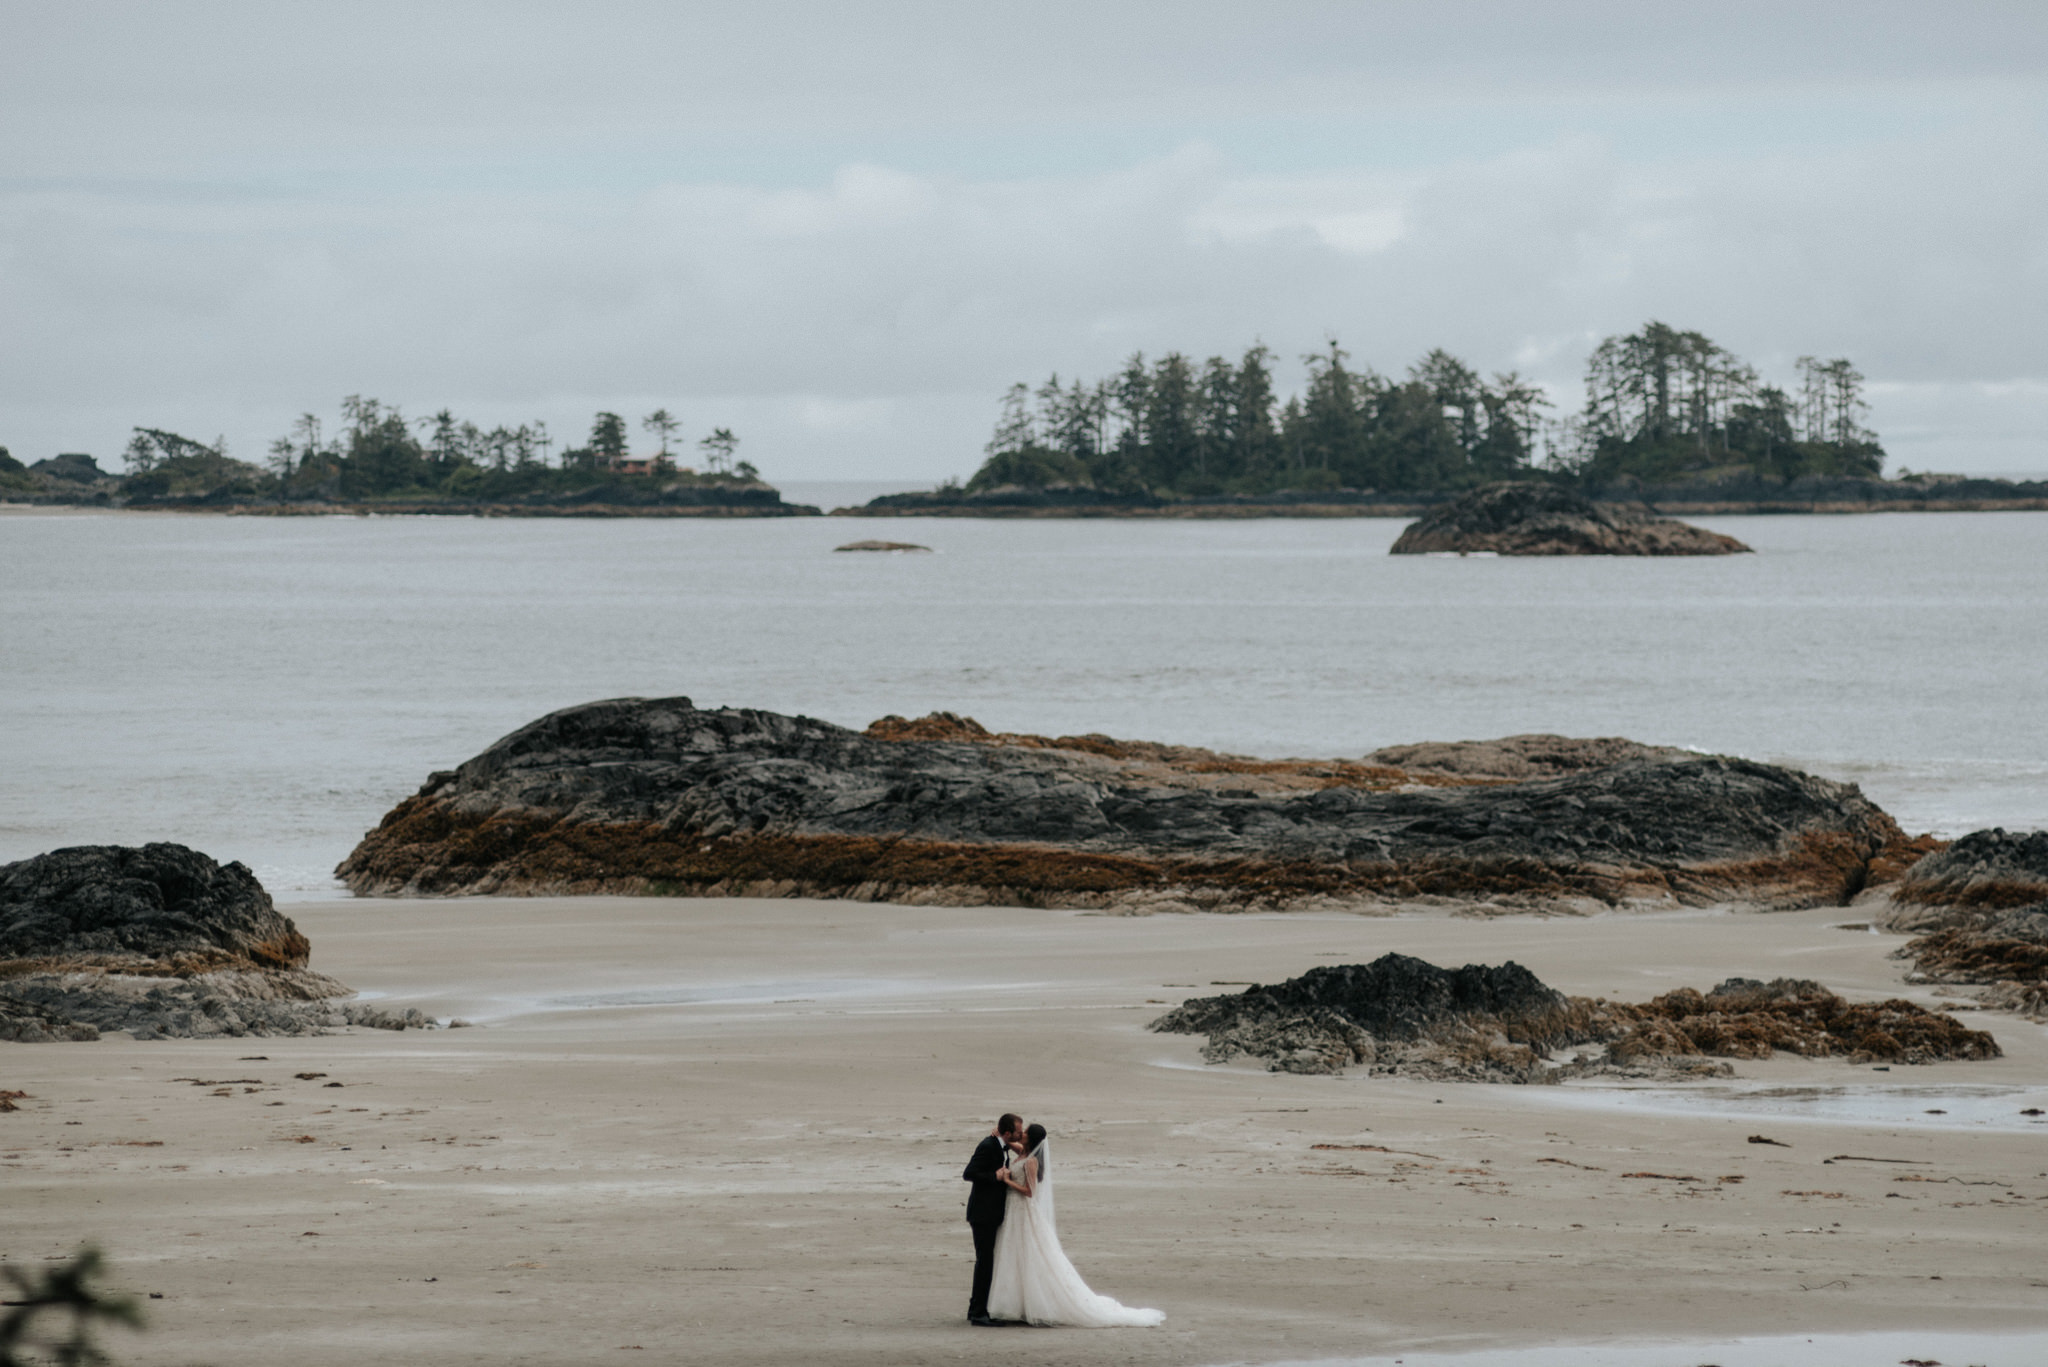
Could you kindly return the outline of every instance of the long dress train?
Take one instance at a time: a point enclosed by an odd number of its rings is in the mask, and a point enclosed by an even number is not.
[[[1166,1318],[1161,1310],[1128,1307],[1089,1288],[1062,1249],[1057,1230],[1046,1143],[1042,1142],[1030,1156],[1038,1160],[1040,1175],[1031,1198],[1010,1190],[996,1244],[989,1309],[993,1318],[1043,1324],[1094,1328],[1155,1326]]]

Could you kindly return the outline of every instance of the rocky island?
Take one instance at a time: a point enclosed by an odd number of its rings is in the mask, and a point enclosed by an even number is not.
[[[311,1034],[356,1024],[398,1029],[430,1023],[416,1010],[397,1015],[345,1000],[354,990],[307,967],[311,945],[242,863],[221,864],[180,844],[155,843],[139,847],[87,846],[64,848],[0,867],[0,1040],[31,1042],[95,1040],[103,1030],[127,1030],[136,1038]]]
[[[1486,485],[1426,514],[1404,531],[1391,549],[1391,554],[1480,553],[1526,556],[1591,555],[1638,556],[1686,556],[1743,553],[1751,549],[1734,538],[1623,505],[1598,503],[1562,485],[1532,481],[1511,481]]]
[[[1852,1063],[1926,1063],[1940,1060],[1998,1058],[2002,1052],[1991,1035],[1904,1000],[1851,1004],[1812,981],[1729,979],[1706,994],[1683,988],[1638,1005],[1564,995],[1516,963],[1447,969],[1391,952],[1370,964],[1321,966],[1276,985],[1252,985],[1239,994],[1194,999],[1150,1023],[1153,1031],[1207,1035],[1203,1057],[1213,1064],[1253,1058],[1276,1072],[1337,1073],[1356,1063],[1373,1072],[1444,1081],[1556,1082],[1584,1075],[1687,1076],[1727,1074],[1728,1065],[1710,1060],[1768,1058],[1777,1050],[1810,1057],[1841,1057]]]
[[[624,698],[571,707],[522,727],[398,804],[336,870],[361,895],[637,893],[827,897],[956,905],[1004,904],[1144,911],[1383,906],[1439,897],[1483,907],[1568,910],[1738,902],[1770,909],[1834,904],[1893,879],[1923,851],[1854,787],[1754,761],[1636,745],[1549,737],[1413,748],[1345,760],[1264,760],[1098,735],[1055,737],[991,733],[964,717],[886,718],[861,732],[804,717],[740,708],[699,709],[688,698]]]

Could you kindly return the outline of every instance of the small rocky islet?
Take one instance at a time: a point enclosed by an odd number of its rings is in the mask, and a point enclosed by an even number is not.
[[[1053,737],[993,732],[954,714],[882,719],[861,732],[800,716],[743,708],[702,709],[683,698],[607,700],[561,710],[523,727],[400,802],[336,869],[351,890],[368,895],[656,893],[715,896],[809,896],[935,904],[1057,906],[1125,912],[1329,908],[1368,910],[1435,898],[1481,909],[1565,911],[1733,903],[1772,909],[1836,904],[1897,879],[1932,843],[1913,840],[1853,786],[1754,761],[1636,744],[1545,736],[1393,748],[1355,759],[1267,760],[1100,735]]]
[[[1490,554],[1512,556],[1694,556],[1748,553],[1752,549],[1737,539],[1623,504],[1598,503],[1563,485],[1536,481],[1506,481],[1483,486],[1431,511],[1406,528],[1391,548],[1391,554]]]
[[[420,1011],[389,1012],[349,1000],[354,989],[307,968],[311,945],[244,864],[222,863],[180,844],[151,843],[140,847],[78,845],[0,866],[0,1040],[19,1042],[90,1041],[105,1031],[127,1031],[136,1039],[227,1037],[312,1034],[358,1025],[398,1030],[432,1024]]]

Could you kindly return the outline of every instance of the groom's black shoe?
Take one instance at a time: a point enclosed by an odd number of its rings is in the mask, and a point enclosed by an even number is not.
[[[998,1327],[999,1322],[986,1315],[970,1317],[969,1321],[970,1325],[978,1327]]]

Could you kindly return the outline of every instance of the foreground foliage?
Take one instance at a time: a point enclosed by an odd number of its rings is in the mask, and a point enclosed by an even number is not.
[[[94,1286],[104,1271],[104,1259],[97,1249],[87,1245],[71,1261],[33,1273],[12,1267],[0,1268],[12,1291],[5,1302],[10,1312],[0,1317],[0,1367],[27,1367],[42,1360],[71,1367],[110,1363],[112,1359],[93,1341],[96,1330],[105,1325],[143,1326],[141,1311],[133,1298],[110,1295]]]

